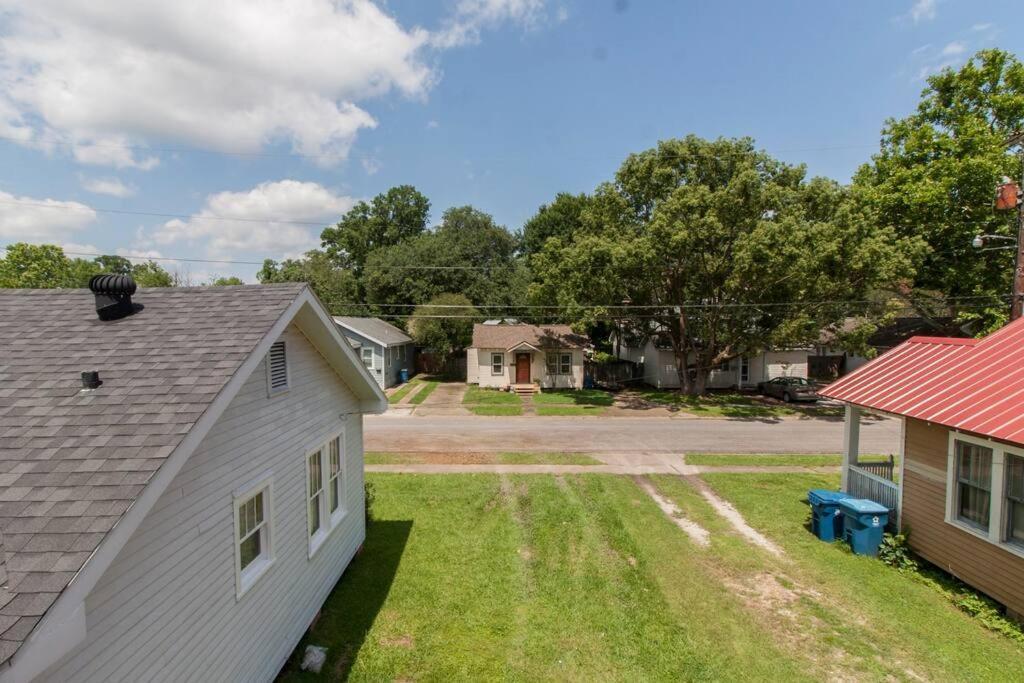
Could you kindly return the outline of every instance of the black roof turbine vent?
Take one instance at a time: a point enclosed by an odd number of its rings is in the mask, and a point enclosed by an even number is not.
[[[126,317],[141,309],[141,306],[133,305],[130,297],[136,292],[137,286],[135,282],[130,276],[102,274],[94,276],[89,280],[89,289],[94,293],[97,314],[100,320],[109,321]]]

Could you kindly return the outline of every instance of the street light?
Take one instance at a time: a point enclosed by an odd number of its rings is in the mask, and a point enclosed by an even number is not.
[[[972,247],[981,251],[987,251],[1005,249],[1017,249],[1017,241],[1015,238],[1001,235],[983,234],[985,235],[978,235],[973,238],[971,243]],[[1004,240],[1013,244],[1001,246],[987,246],[991,240]]]

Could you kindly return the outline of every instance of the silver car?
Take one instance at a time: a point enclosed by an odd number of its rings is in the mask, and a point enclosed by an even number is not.
[[[768,381],[759,383],[757,386],[759,393],[781,399],[786,402],[803,401],[816,402],[819,398],[814,387],[807,379],[799,377],[777,377]]]

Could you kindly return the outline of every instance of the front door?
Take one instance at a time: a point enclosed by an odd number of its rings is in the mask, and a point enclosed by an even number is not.
[[[530,381],[530,355],[526,353],[518,353],[516,356],[516,384],[528,384]]]

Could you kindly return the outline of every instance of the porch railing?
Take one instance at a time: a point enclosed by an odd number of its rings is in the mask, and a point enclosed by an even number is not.
[[[858,462],[855,466],[867,472],[886,479],[891,482],[895,480],[895,462],[894,458],[890,453],[888,460],[864,462]]]
[[[898,484],[874,473],[864,467],[871,463],[860,463],[859,465],[848,465],[847,493],[856,497],[872,500],[889,509],[889,527],[893,529],[898,528],[899,490]]]

